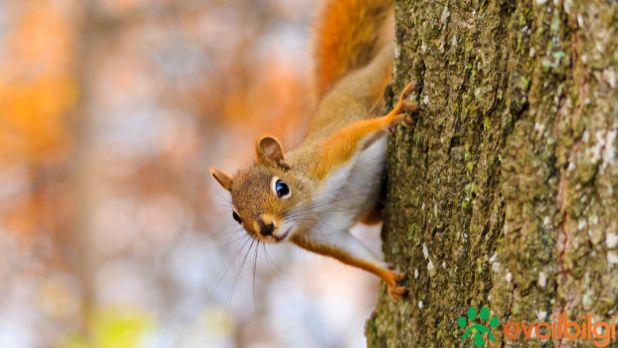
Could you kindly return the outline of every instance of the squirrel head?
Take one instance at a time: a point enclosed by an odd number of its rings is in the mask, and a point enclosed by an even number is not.
[[[288,239],[295,230],[297,226],[289,219],[291,211],[302,201],[302,197],[307,194],[301,182],[293,174],[290,167],[284,160],[281,144],[274,137],[263,137],[256,142],[256,156],[257,161],[248,167],[239,171],[232,177],[217,169],[210,168],[210,172],[217,182],[231,194],[233,209],[232,217],[246,230],[248,234],[259,241],[276,243]]]

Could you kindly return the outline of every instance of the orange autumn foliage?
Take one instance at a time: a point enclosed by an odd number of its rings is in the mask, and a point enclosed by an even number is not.
[[[24,162],[38,163],[55,159],[65,150],[69,142],[66,122],[67,114],[76,101],[77,95],[76,84],[71,72],[71,28],[63,13],[47,2],[42,2],[23,11],[15,11],[20,14],[14,18],[15,23],[6,35],[5,56],[0,59],[0,159],[7,163]]]

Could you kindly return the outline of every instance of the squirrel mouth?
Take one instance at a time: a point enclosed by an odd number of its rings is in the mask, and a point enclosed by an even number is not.
[[[291,227],[287,229],[284,234],[278,237],[277,236],[273,236],[277,242],[280,242],[286,238],[290,233],[292,229]]]

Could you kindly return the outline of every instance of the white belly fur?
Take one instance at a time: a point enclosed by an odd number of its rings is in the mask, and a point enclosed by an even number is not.
[[[385,164],[385,155],[387,144],[387,138],[386,134],[366,148],[358,152],[348,163],[329,175],[314,197],[314,203],[324,208],[318,209],[317,222],[314,228],[307,233],[322,235],[335,231],[347,230],[360,220],[375,206],[381,187],[381,179]]]

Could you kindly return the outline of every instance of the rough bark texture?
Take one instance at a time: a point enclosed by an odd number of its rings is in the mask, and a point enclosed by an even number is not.
[[[390,143],[387,204],[383,235],[385,258],[407,274],[410,297],[396,302],[383,293],[366,329],[369,347],[444,347],[471,346],[470,340],[462,344],[457,318],[471,306],[488,306],[500,319],[501,326],[495,331],[496,341],[488,346],[591,346],[591,341],[505,341],[501,329],[506,321],[549,321],[562,310],[575,320],[590,312],[595,320],[608,320],[618,313],[618,161],[616,157],[618,125],[618,1],[569,0],[501,1],[441,1],[399,0],[396,6],[398,51],[393,95],[412,79],[423,85],[418,97],[422,110],[414,127],[400,127]]]

